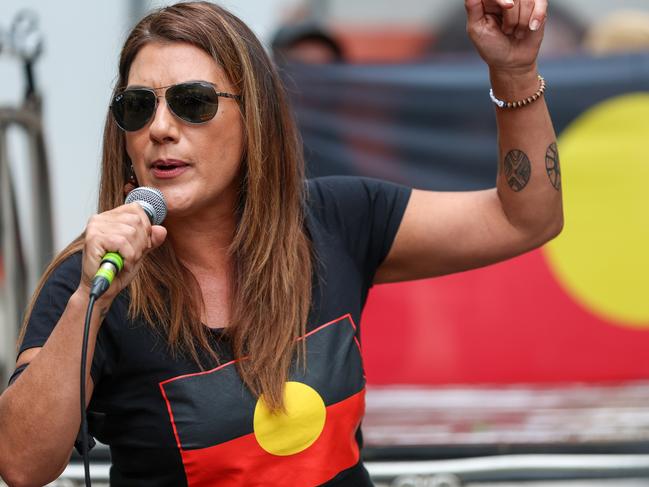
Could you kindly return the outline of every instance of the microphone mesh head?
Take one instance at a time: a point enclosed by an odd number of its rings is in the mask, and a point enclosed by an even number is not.
[[[157,189],[149,187],[138,187],[131,191],[127,196],[125,202],[127,204],[135,202],[140,203],[147,213],[152,212],[149,216],[152,224],[159,225],[165,219],[167,212],[166,202],[162,193],[162,192]]]

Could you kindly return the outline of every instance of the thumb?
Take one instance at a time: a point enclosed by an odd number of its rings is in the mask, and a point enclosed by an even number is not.
[[[151,228],[151,249],[159,247],[165,240],[167,235],[167,231],[165,227],[158,225],[153,225]]]
[[[465,6],[467,13],[467,19],[469,24],[473,24],[479,21],[484,18],[485,12],[482,0],[465,0]]]

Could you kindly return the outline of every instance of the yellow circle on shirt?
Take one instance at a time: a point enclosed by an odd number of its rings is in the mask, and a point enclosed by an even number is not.
[[[565,225],[561,235],[543,248],[550,268],[567,293],[584,307],[602,318],[624,326],[649,327],[649,94],[637,93],[613,98],[596,106],[577,119],[560,137],[559,144],[564,195]]]
[[[263,394],[257,402],[255,407],[253,425],[255,437],[260,446],[270,454],[281,456],[293,455],[306,449],[316,441],[323,430],[326,418],[326,408],[322,397],[312,388],[305,384],[293,381],[285,383],[284,397],[286,412],[273,414],[264,403]]]

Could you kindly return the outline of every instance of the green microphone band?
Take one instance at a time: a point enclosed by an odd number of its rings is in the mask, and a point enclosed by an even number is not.
[[[104,255],[102,259],[101,264],[108,262],[112,263],[117,269],[117,273],[121,271],[124,267],[124,263],[123,259],[119,253],[113,252],[109,252]]]
[[[96,273],[94,278],[102,277],[108,281],[108,285],[112,284],[115,277],[123,268],[124,263],[122,257],[118,253],[110,252],[105,254],[100,264],[100,267]]]
[[[116,275],[123,269],[124,263],[123,259],[117,252],[109,252],[104,255],[100,264],[100,266],[93,279],[90,295],[98,298],[106,292],[112,283]]]
[[[110,266],[102,266],[97,272],[94,277],[97,278],[97,277],[101,277],[105,278],[108,282],[110,284],[112,284],[112,282],[116,274],[114,270],[114,267]]]
[[[105,293],[112,283],[116,275],[123,269],[124,263],[123,259],[117,252],[109,252],[103,256],[100,266],[94,277],[92,282],[91,295],[97,298]]]

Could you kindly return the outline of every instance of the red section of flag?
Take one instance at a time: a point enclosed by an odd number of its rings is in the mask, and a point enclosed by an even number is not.
[[[592,382],[643,379],[649,375],[649,329],[634,329],[607,321],[582,306],[564,291],[551,272],[541,251],[537,250],[515,259],[485,268],[435,279],[378,286],[371,291],[363,317],[362,338],[364,358],[368,382],[375,384],[458,384],[555,383],[581,381]]]
[[[259,446],[254,435],[249,434],[212,447],[194,450],[181,450],[182,457],[189,487],[204,487],[217,485],[221,487],[244,486],[248,487],[263,486],[268,487],[289,485],[294,487],[319,485],[329,480],[341,471],[355,465],[359,460],[359,449],[354,434],[364,411],[365,403],[365,390],[342,401],[327,407],[327,414],[324,427],[318,439],[304,451],[290,456],[277,456],[268,453]]]

